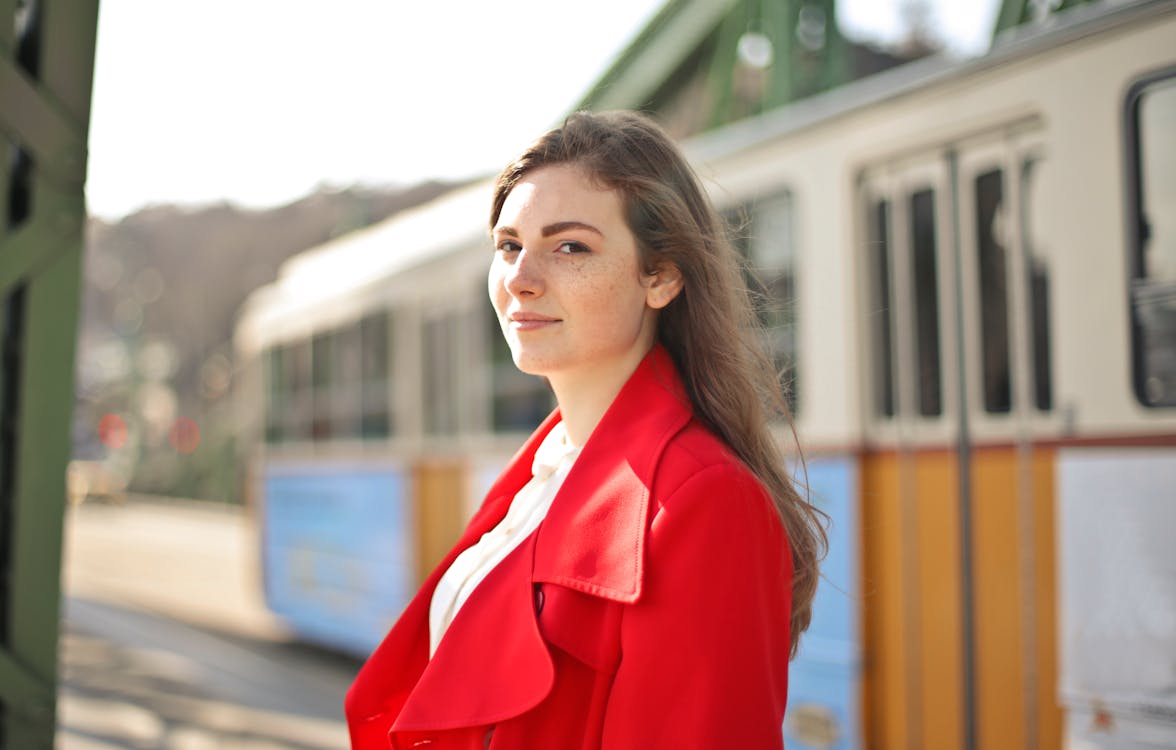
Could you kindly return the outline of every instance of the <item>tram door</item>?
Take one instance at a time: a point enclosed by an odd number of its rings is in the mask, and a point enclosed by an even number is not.
[[[1061,718],[1056,699],[1052,454],[1033,439],[1049,419],[1048,264],[1035,237],[1034,185],[1045,156],[1031,135],[1003,132],[988,138],[877,166],[864,173],[860,192],[863,334],[871,366],[864,368],[868,426],[862,469],[865,737],[872,748],[950,748],[996,750],[1060,747]]]

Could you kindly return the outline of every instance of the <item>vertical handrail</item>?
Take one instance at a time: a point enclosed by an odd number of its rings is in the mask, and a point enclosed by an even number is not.
[[[959,413],[957,439],[958,483],[960,523],[961,624],[963,700],[963,750],[974,750],[977,746],[977,730],[975,718],[975,647],[973,593],[974,585],[972,543],[972,523],[971,452],[966,370],[965,335],[963,296],[963,254],[960,230],[959,181],[959,154],[953,149],[947,152],[951,209],[951,232],[954,258],[955,326],[957,361],[957,408]]]

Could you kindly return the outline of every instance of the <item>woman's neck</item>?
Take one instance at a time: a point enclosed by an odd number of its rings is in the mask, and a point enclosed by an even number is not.
[[[583,447],[625,384],[643,360],[645,355],[635,361],[621,366],[613,365],[606,370],[593,373],[578,373],[574,375],[549,374],[549,381],[554,392],[569,441],[576,447]]]

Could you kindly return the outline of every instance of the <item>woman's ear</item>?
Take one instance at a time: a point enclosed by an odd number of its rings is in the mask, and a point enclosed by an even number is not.
[[[683,277],[677,266],[669,263],[659,264],[652,272],[644,275],[644,285],[646,289],[646,302],[649,307],[655,309],[662,309],[675,299],[682,289],[683,285]]]

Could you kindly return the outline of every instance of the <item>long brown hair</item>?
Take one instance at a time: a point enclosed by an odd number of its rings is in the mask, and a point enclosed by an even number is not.
[[[778,508],[788,536],[794,564],[791,623],[793,655],[801,634],[809,625],[818,578],[818,564],[827,546],[823,513],[801,497],[785,469],[784,456],[769,427],[774,417],[791,424],[789,409],[776,372],[765,353],[755,312],[741,272],[740,259],[729,238],[727,227],[707,199],[693,170],[665,132],[648,117],[634,112],[580,113],[572,114],[563,125],[542,136],[502,171],[495,185],[490,224],[495,227],[508,194],[526,174],[546,165],[575,164],[586,169],[601,185],[619,191],[647,273],[669,263],[683,274],[683,291],[659,315],[658,338],[675,360],[698,418],[716,433],[765,485]]]

